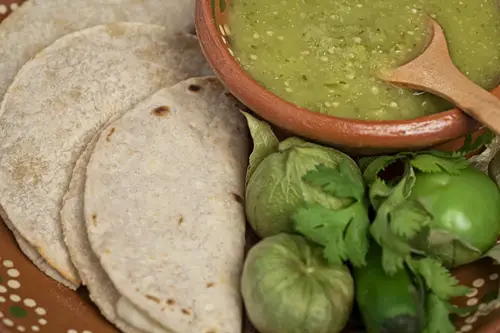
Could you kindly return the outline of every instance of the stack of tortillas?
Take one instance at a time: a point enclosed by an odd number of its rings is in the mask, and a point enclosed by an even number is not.
[[[85,285],[104,316],[124,332],[215,333],[238,333],[242,325],[239,280],[245,242],[245,218],[241,200],[248,156],[248,138],[246,124],[234,99],[211,74],[193,34],[193,0],[117,0],[107,1],[31,0],[0,25],[0,93],[3,98],[0,110],[0,216],[13,232],[22,251],[46,274],[72,289]]]

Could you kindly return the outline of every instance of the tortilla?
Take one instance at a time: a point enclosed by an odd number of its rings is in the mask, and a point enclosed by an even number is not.
[[[115,309],[121,297],[102,268],[96,255],[93,253],[88,239],[84,217],[83,206],[83,200],[85,185],[85,175],[87,165],[96,143],[100,135],[96,135],[88,145],[76,162],[69,188],[64,197],[63,206],[61,213],[61,222],[64,236],[64,240],[68,248],[71,259],[79,274],[83,285],[87,286],[90,298],[98,307],[105,318],[114,324],[122,331],[126,333],[142,333],[119,318]]]
[[[161,323],[166,330],[176,333],[232,333],[242,331],[242,319],[239,283],[245,243],[245,216],[242,202],[249,144],[245,119],[238,111],[237,103],[214,77],[187,80],[157,93],[103,131],[88,164],[84,203],[85,219],[91,247],[98,257],[104,270],[121,295],[138,310]],[[124,312],[122,319],[129,320],[132,316]]]
[[[0,130],[0,196],[1,216],[54,268],[76,288],[80,283],[78,275],[71,262],[63,241],[59,214],[63,197],[68,186],[75,162],[89,141],[111,116],[122,114],[163,86],[173,84],[189,77],[210,73],[202,54],[196,37],[188,34],[177,35],[165,27],[138,23],[115,23],[85,30],[65,36],[40,53],[22,68],[9,88],[1,105]]]
[[[20,68],[40,51],[65,35],[80,30],[98,25],[121,21],[132,21],[165,25],[178,32],[187,32],[193,29],[194,0],[110,0],[106,1],[96,0],[75,1],[71,0],[30,0],[24,4],[3,21],[0,27],[0,86],[0,100]]]

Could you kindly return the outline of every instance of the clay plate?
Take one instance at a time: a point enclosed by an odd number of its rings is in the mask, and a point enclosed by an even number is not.
[[[86,291],[83,287],[76,293],[59,284],[39,271],[22,253],[14,240],[10,231],[0,219],[0,333],[24,332],[67,333],[118,333],[119,331],[106,321],[89,299]],[[457,300],[457,304],[464,306],[469,306],[470,313],[457,318],[457,332],[500,333],[500,304],[495,298],[499,285],[500,266],[492,265],[490,261],[486,260],[460,268],[455,272],[462,282],[472,288],[473,292],[466,297]],[[0,21],[8,15],[12,10],[16,10],[22,1],[0,0]],[[248,324],[244,333],[257,333]],[[249,233],[248,245],[255,241]],[[352,327],[357,327],[359,323],[353,323]]]
[[[366,155],[422,149],[447,143],[447,147],[460,145],[454,141],[478,130],[480,125],[458,109],[412,120],[400,121],[365,121],[340,118],[313,112],[290,103],[271,93],[253,79],[240,67],[231,48],[231,40],[230,31],[227,27],[228,13],[232,0],[196,0],[196,27],[203,51],[214,71],[228,89],[239,99],[256,113],[271,123],[297,135],[338,147],[347,152]],[[500,98],[500,86],[493,91],[496,96]]]

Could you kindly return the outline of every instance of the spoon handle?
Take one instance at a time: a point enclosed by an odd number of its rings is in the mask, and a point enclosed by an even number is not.
[[[500,134],[500,100],[494,95],[472,82],[457,70],[458,74],[456,74],[454,79],[455,81],[453,85],[456,88],[446,93],[446,96],[442,96],[455,104],[459,108],[477,120],[485,125],[498,135]]]

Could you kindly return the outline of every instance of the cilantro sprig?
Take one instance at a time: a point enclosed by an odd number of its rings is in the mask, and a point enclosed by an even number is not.
[[[402,153],[391,156],[381,156],[362,160],[363,177],[369,188],[369,199],[371,204],[376,211],[376,216],[370,228],[370,234],[382,248],[382,263],[384,270],[387,274],[392,275],[403,269],[409,269],[413,274],[424,280],[427,290],[427,298],[426,305],[428,317],[427,327],[424,333],[451,333],[455,330],[448,316],[451,307],[450,298],[467,294],[468,288],[460,285],[458,280],[453,277],[433,251],[440,242],[440,236],[448,245],[450,241],[461,242],[443,231],[441,234],[431,228],[434,217],[426,207],[426,203],[411,199],[411,193],[416,181],[416,173],[436,173],[443,172],[453,175],[458,174],[469,166],[465,156],[471,145],[466,150],[454,153],[449,153],[437,151],[427,151],[416,153]],[[381,174],[395,163],[400,163],[402,173],[388,180],[382,178]],[[462,246],[469,246],[466,244],[458,244]]]
[[[296,231],[315,242],[323,246],[325,258],[332,264],[338,264],[348,260],[355,266],[362,266],[366,264],[366,255],[368,251],[368,237],[369,221],[367,205],[365,198],[365,188],[360,172],[353,167],[353,163],[346,158],[342,160],[336,168],[332,168],[322,165],[318,165],[315,170],[310,171],[302,178],[306,183],[319,189],[324,193],[333,197],[346,199],[352,202],[343,208],[335,210],[314,202],[308,203],[298,208],[292,217]]]
[[[382,256],[384,269],[388,274],[393,274],[403,268],[404,264],[415,253],[422,254],[422,250],[414,248],[411,244],[416,237],[428,237],[423,241],[429,241],[429,227],[433,219],[432,214],[428,211],[423,203],[409,199],[411,192],[416,180],[415,172],[434,173],[443,171],[452,174],[457,174],[462,170],[468,167],[467,161],[462,153],[448,153],[436,151],[428,151],[419,153],[402,153],[391,156],[382,156],[370,159],[368,164],[365,159],[363,177],[369,188],[369,198],[371,204],[377,212],[374,220],[370,228],[370,232],[374,239],[382,246],[383,252]],[[380,173],[394,163],[403,163],[403,173],[395,183],[391,184],[380,178]]]

